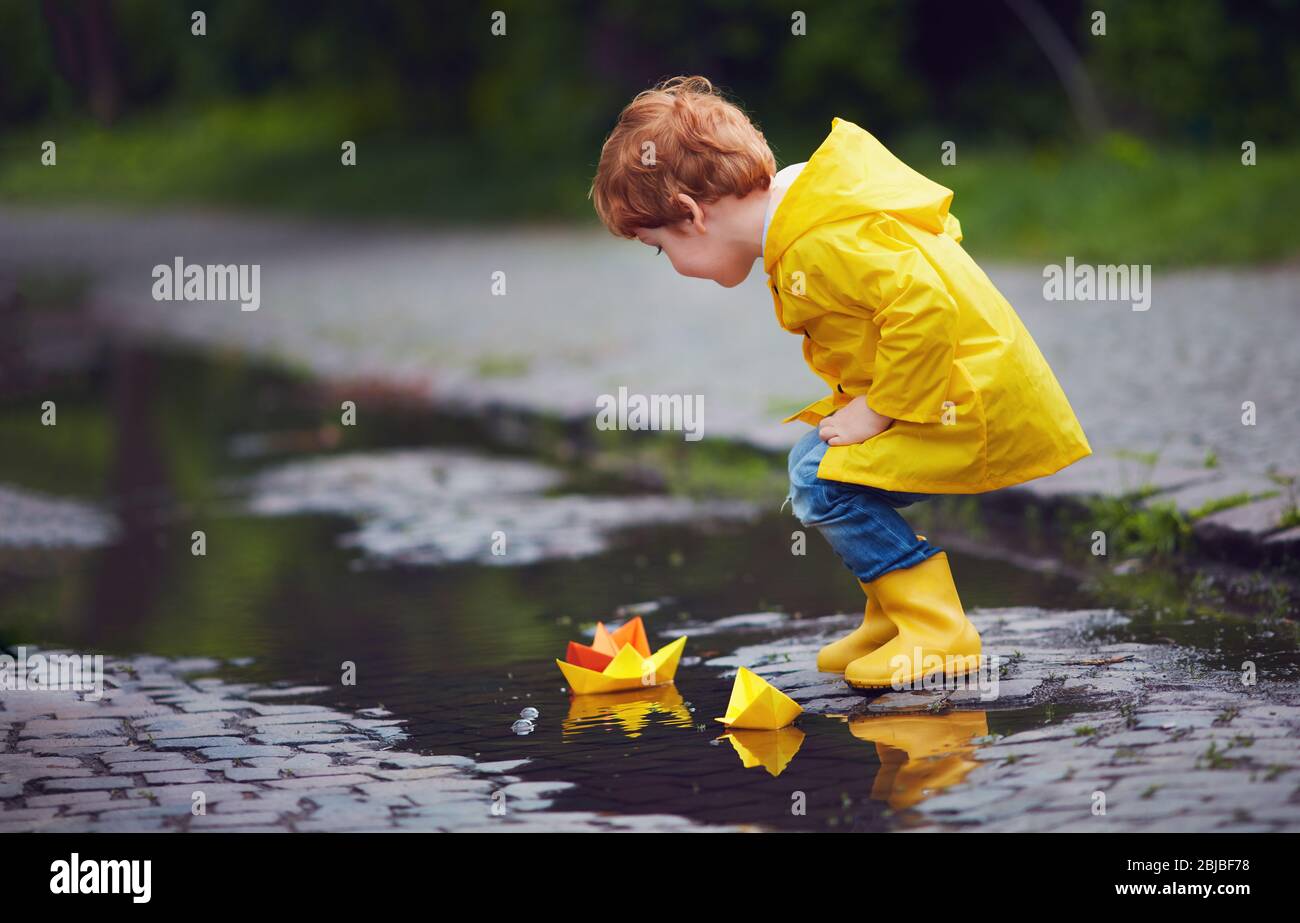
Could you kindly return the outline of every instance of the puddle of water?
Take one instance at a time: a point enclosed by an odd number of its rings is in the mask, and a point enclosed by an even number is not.
[[[305,512],[344,515],[357,520],[360,526],[340,539],[344,547],[361,549],[371,562],[431,565],[466,562],[513,567],[548,559],[585,557],[605,549],[611,532],[646,522],[687,522],[708,517],[749,517],[753,508],[743,503],[702,504],[683,498],[655,496],[588,496],[572,493],[554,494],[564,481],[560,471],[531,461],[493,458],[480,452],[406,449],[379,453],[366,452],[288,463],[254,477],[249,505],[253,512],[270,515]]]
[[[327,686],[338,691],[313,700],[353,709],[382,706],[407,722],[408,748],[494,760],[532,759],[517,775],[577,783],[556,807],[685,815],[702,820],[805,829],[883,829],[904,824],[918,797],[958,781],[973,767],[968,740],[1042,725],[1048,717],[1032,709],[854,721],[806,715],[796,735],[719,737],[730,684],[700,662],[782,631],[774,616],[736,620],[738,613],[783,613],[792,618],[861,610],[861,594],[827,546],[814,538],[805,558],[790,555],[791,516],[773,511],[749,522],[713,517],[644,524],[583,547],[584,557],[534,555],[526,565],[505,567],[472,563],[478,555],[443,555],[439,566],[414,566],[401,554],[387,568],[359,567],[364,556],[342,541],[358,529],[345,507],[291,503],[267,516],[250,513],[237,486],[312,470],[338,473],[340,453],[406,445],[448,445],[445,428],[424,415],[374,410],[377,426],[332,430],[332,409],[312,387],[231,359],[121,351],[103,369],[46,383],[59,408],[58,428],[41,428],[29,397],[0,406],[0,424],[9,450],[0,455],[0,481],[94,502],[115,519],[116,533],[100,548],[79,551],[0,547],[0,643],[35,642],[74,649],[255,659],[224,671],[230,678]],[[689,643],[675,686],[598,702],[570,701],[553,659],[596,622],[640,601],[654,643],[688,623],[715,623]],[[953,564],[967,605],[1086,607],[1094,602],[1069,579],[954,553]],[[539,711],[535,732],[521,737],[511,727],[525,706]],[[344,662],[356,664],[357,686],[338,686]],[[205,532],[206,555],[191,554],[192,531]],[[319,458],[305,469],[280,467],[304,456]],[[792,812],[792,798],[806,795],[805,814]],[[644,498],[614,499],[628,509]],[[407,504],[432,502],[419,492]],[[389,510],[391,497],[371,506]]]

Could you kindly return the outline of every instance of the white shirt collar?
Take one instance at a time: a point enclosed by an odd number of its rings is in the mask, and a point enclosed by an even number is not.
[[[766,242],[771,221],[776,207],[780,199],[806,164],[806,162],[789,165],[776,173],[772,181],[771,188],[772,194],[769,198],[763,224],[761,244],[764,250],[766,249]]]

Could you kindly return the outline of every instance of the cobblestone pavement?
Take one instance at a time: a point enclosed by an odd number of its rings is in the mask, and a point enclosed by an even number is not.
[[[647,249],[593,230],[552,228],[441,232],[314,224],[200,213],[129,215],[65,209],[20,210],[0,209],[0,289],[31,273],[86,274],[92,300],[105,318],[126,332],[236,348],[336,378],[370,377],[403,384],[446,408],[483,411],[499,405],[575,419],[594,418],[596,396],[618,392],[704,395],[704,435],[738,439],[776,450],[790,446],[803,429],[775,422],[825,390],[802,363],[796,340],[777,327],[761,271],[733,290],[676,276]],[[1269,475],[1270,466],[1292,476],[1300,470],[1300,402],[1294,401],[1294,345],[1300,337],[1300,270],[1294,268],[1155,271],[1150,309],[1135,312],[1128,303],[1047,302],[1041,266],[988,266],[989,274],[1021,316],[1060,379],[1096,453],[1058,474],[1018,488],[1038,498],[1153,492],[1152,502],[1170,501],[1186,513],[1230,498],[1233,505],[1196,525],[1206,539],[1278,546],[1300,541],[1300,527],[1292,522],[1295,501]],[[154,302],[152,268],[180,257],[191,263],[256,263],[261,266],[262,300],[258,312],[241,312],[237,304]],[[1241,422],[1246,400],[1255,404],[1256,426]],[[979,258],[979,232],[972,227],[965,243]],[[494,273],[504,273],[506,295],[493,294]]]
[[[1105,630],[1125,619],[1112,611],[1050,612],[1032,609],[975,610],[969,614],[982,633],[985,654],[998,656],[1005,668],[993,700],[984,689],[890,692],[871,698],[859,697],[832,676],[814,670],[819,644],[853,623],[842,616],[816,620],[811,627],[834,630],[748,647],[708,664],[723,667],[748,666],[796,699],[808,713],[842,716],[856,736],[875,740],[871,722],[892,715],[915,714],[922,723],[891,733],[892,746],[907,751],[911,765],[955,761],[963,780],[911,806],[915,831],[1300,831],[1300,683],[1271,680],[1261,665],[1255,686],[1244,686],[1239,675],[1205,670],[1194,652],[1176,647],[1104,642]],[[958,722],[947,746],[932,743],[954,716],[981,712],[995,726],[999,715],[1060,713],[1034,729],[971,739],[969,726]]]
[[[931,831],[1300,831],[1300,683],[1272,677],[1260,666],[1255,685],[1245,686],[1238,674],[1209,670],[1196,652],[1175,646],[1111,643],[1105,639],[1125,619],[1113,611],[973,610],[988,653],[1002,662],[995,697],[987,689],[935,690],[859,696],[832,675],[815,672],[818,646],[854,621],[846,615],[795,621],[776,615],[731,618],[727,628],[785,635],[707,662],[727,675],[746,665],[792,695],[806,710],[801,722],[840,719],[855,738],[886,743],[874,785],[880,790],[887,767],[921,786],[899,805],[903,829]],[[108,664],[109,684],[102,702],[84,701],[72,693],[7,693],[0,700],[0,831],[246,830],[665,831],[754,829],[703,825],[671,815],[616,815],[552,810],[553,799],[569,782],[522,781],[512,773],[527,761],[479,763],[461,756],[424,755],[392,749],[404,736],[400,720],[378,708],[352,713],[292,701],[322,691],[317,687],[278,688],[187,677],[214,669],[215,662],[141,657]],[[207,798],[207,814],[192,815],[194,793]],[[504,816],[493,815],[493,803],[505,804]]]
[[[539,831],[584,832],[726,830],[667,815],[616,816],[548,810],[555,794],[571,786],[565,782],[523,781],[509,773],[528,761],[479,763],[462,756],[421,755],[392,749],[403,736],[401,722],[379,708],[352,714],[318,705],[287,702],[324,690],[305,687],[284,689],[185,677],[217,667],[214,661],[139,657],[106,663],[106,686],[102,700],[89,702],[74,692],[5,692],[0,703],[0,832],[74,832]],[[206,813],[193,813],[196,792],[206,798]]]

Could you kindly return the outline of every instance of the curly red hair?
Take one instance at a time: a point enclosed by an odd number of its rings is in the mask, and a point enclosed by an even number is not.
[[[727,195],[743,196],[757,189],[768,189],[776,161],[763,135],[739,107],[725,99],[704,76],[678,76],[638,94],[621,113],[615,127],[605,141],[589,195],[600,218],[613,234],[627,238],[635,237],[635,229],[660,227],[691,217],[677,196],[681,192],[704,204],[715,202]]]

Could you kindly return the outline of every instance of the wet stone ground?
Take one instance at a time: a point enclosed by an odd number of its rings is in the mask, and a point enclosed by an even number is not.
[[[726,629],[770,632],[775,621],[785,635],[706,662],[726,675],[746,665],[794,697],[806,710],[798,725],[842,721],[853,738],[876,745],[879,761],[870,796],[889,805],[896,828],[924,831],[1300,831],[1300,686],[1293,681],[1244,683],[1237,674],[1206,670],[1193,651],[1175,646],[1107,642],[1127,619],[1109,610],[1061,612],[1019,608],[973,611],[988,653],[1002,662],[997,688],[857,694],[813,665],[819,644],[852,624],[853,615],[791,621],[778,614],[739,617]],[[142,657],[109,663],[107,693],[96,703],[70,692],[7,694],[0,712],[0,831],[264,831],[477,830],[670,831],[762,828],[708,825],[668,814],[553,810],[554,800],[573,783],[519,778],[527,759],[481,762],[458,755],[429,755],[393,749],[406,738],[402,721],[380,707],[349,712],[301,701],[324,687],[276,688],[203,677],[217,662]],[[1003,711],[1021,715],[1026,729],[991,735],[990,719]],[[761,753],[765,731],[740,742]],[[196,791],[207,800],[204,814],[192,811]]]
[[[0,832],[89,832],[526,831],[682,831],[697,827],[692,821],[668,815],[609,816],[590,812],[544,812],[555,794],[573,786],[566,782],[523,781],[510,773],[528,760],[480,763],[463,756],[397,752],[392,745],[405,737],[400,721],[380,707],[351,714],[319,705],[285,702],[323,690],[306,687],[281,689],[186,676],[219,666],[213,661],[140,657],[107,664],[107,688],[98,702],[72,692],[10,692],[0,702]],[[200,793],[205,807],[200,813],[194,807]]]
[[[1297,831],[1300,821],[1300,684],[1287,680],[1246,685],[1239,674],[1205,670],[1195,652],[1174,646],[1106,642],[1106,635],[1128,620],[1114,611],[1052,611],[1021,608],[970,612],[983,638],[985,655],[997,656],[1003,666],[995,699],[985,690],[926,690],[861,697],[814,667],[822,634],[741,648],[734,655],[709,661],[712,666],[747,666],[795,698],[808,713],[844,717],[855,736],[880,741],[904,760],[902,770],[883,793],[878,776],[876,794],[912,811],[910,829],[929,831]],[[985,734],[985,717],[1000,710],[1044,714],[1046,724],[1003,736]],[[820,619],[820,623],[850,627],[853,618]],[[962,782],[939,792],[936,788],[956,777]],[[1065,720],[1052,720],[1055,711],[1070,714]]]

